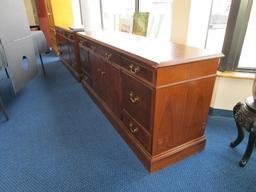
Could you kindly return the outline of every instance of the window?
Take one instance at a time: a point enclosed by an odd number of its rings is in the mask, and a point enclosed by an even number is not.
[[[242,50],[239,61],[238,66],[238,68],[249,69],[255,69],[256,67],[256,63],[254,55],[255,54],[256,36],[256,4],[254,1],[252,8],[248,25],[246,32],[245,39],[243,45]]]
[[[149,36],[160,39],[169,40],[170,40],[171,32],[171,5],[172,0],[140,0],[139,3],[139,11],[142,12],[148,12],[150,13],[149,20],[148,28],[148,32],[147,36]]]
[[[228,18],[229,12],[230,10],[231,0],[213,0],[211,9],[209,25],[206,43],[205,47],[206,49],[210,49],[218,51],[221,51],[224,39],[226,29]]]
[[[103,28],[107,30],[122,30],[120,31],[130,32],[131,28],[132,18],[132,16],[135,11],[135,1],[133,0],[121,0],[123,1],[117,0],[101,0],[102,10],[102,16]]]
[[[73,25],[75,26],[79,26],[78,27],[82,25],[81,8],[80,10],[81,4],[80,0],[79,1],[75,0],[72,0],[72,5],[73,17],[74,21]]]
[[[247,70],[256,70],[256,63],[253,58],[253,47],[256,40],[255,35],[255,20],[256,22],[255,4],[253,4],[253,0],[233,0],[231,4],[224,41],[222,51],[226,57],[221,59],[220,66],[219,70],[224,71]]]
[[[160,39],[170,40],[171,32],[171,10],[172,0],[97,0],[93,1],[89,0],[79,0],[81,9],[82,15],[83,24],[88,28],[99,28],[99,22],[102,29],[108,30],[121,31],[131,33],[132,31],[133,20],[133,16],[135,12],[150,12],[148,27],[147,32],[148,30],[147,36]],[[72,1],[78,1],[74,0]]]

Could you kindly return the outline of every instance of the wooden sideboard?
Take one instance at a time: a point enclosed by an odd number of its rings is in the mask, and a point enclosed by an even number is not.
[[[171,43],[167,42],[161,42],[143,37],[120,32],[114,32],[100,31],[98,32],[88,31],[73,34],[75,38],[66,38],[62,35],[66,42],[72,39],[73,46],[77,46],[77,49],[70,49],[69,54],[77,56],[77,61],[82,85],[112,123],[113,125],[149,171],[153,172],[185,158],[203,149],[206,141],[204,133],[207,121],[209,107],[218,66],[219,59],[223,54],[213,54],[199,49]],[[67,48],[63,49],[62,42],[61,38],[57,38],[61,43],[58,43],[60,48],[61,57],[65,64],[72,61],[67,61]],[[72,33],[59,29],[59,33]]]

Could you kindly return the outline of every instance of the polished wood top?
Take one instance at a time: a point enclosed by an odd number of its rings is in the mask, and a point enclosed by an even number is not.
[[[87,31],[77,33],[79,36],[84,37],[91,40],[109,47],[118,51],[139,59],[147,60],[149,64],[156,68],[160,67],[180,64],[202,60],[218,58],[223,57],[223,54],[214,52],[207,51],[205,50],[173,43],[154,39],[142,36],[135,35],[127,33],[114,31],[95,31],[85,30]]]

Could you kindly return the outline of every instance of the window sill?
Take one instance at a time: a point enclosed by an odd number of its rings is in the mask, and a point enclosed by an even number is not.
[[[239,79],[254,80],[255,78],[255,73],[241,72],[224,72],[218,71],[217,73],[217,77],[232,78]]]

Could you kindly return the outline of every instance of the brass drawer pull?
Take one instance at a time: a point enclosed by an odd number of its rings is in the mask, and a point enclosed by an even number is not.
[[[104,76],[106,72],[102,71],[101,70],[101,75]]]
[[[131,133],[135,133],[139,131],[140,130],[136,127],[134,127],[133,123],[130,123],[129,126],[129,131],[130,129]]]
[[[112,55],[111,53],[105,53],[105,57],[107,60],[111,60],[109,59],[113,56]]]
[[[129,67],[130,68],[130,72],[134,74],[139,72],[140,71],[140,67],[138,66],[133,65],[135,64],[130,64]]]
[[[140,101],[139,100],[140,98],[134,94],[135,93],[131,91],[129,94],[130,98],[130,100],[132,103],[136,103]]]

